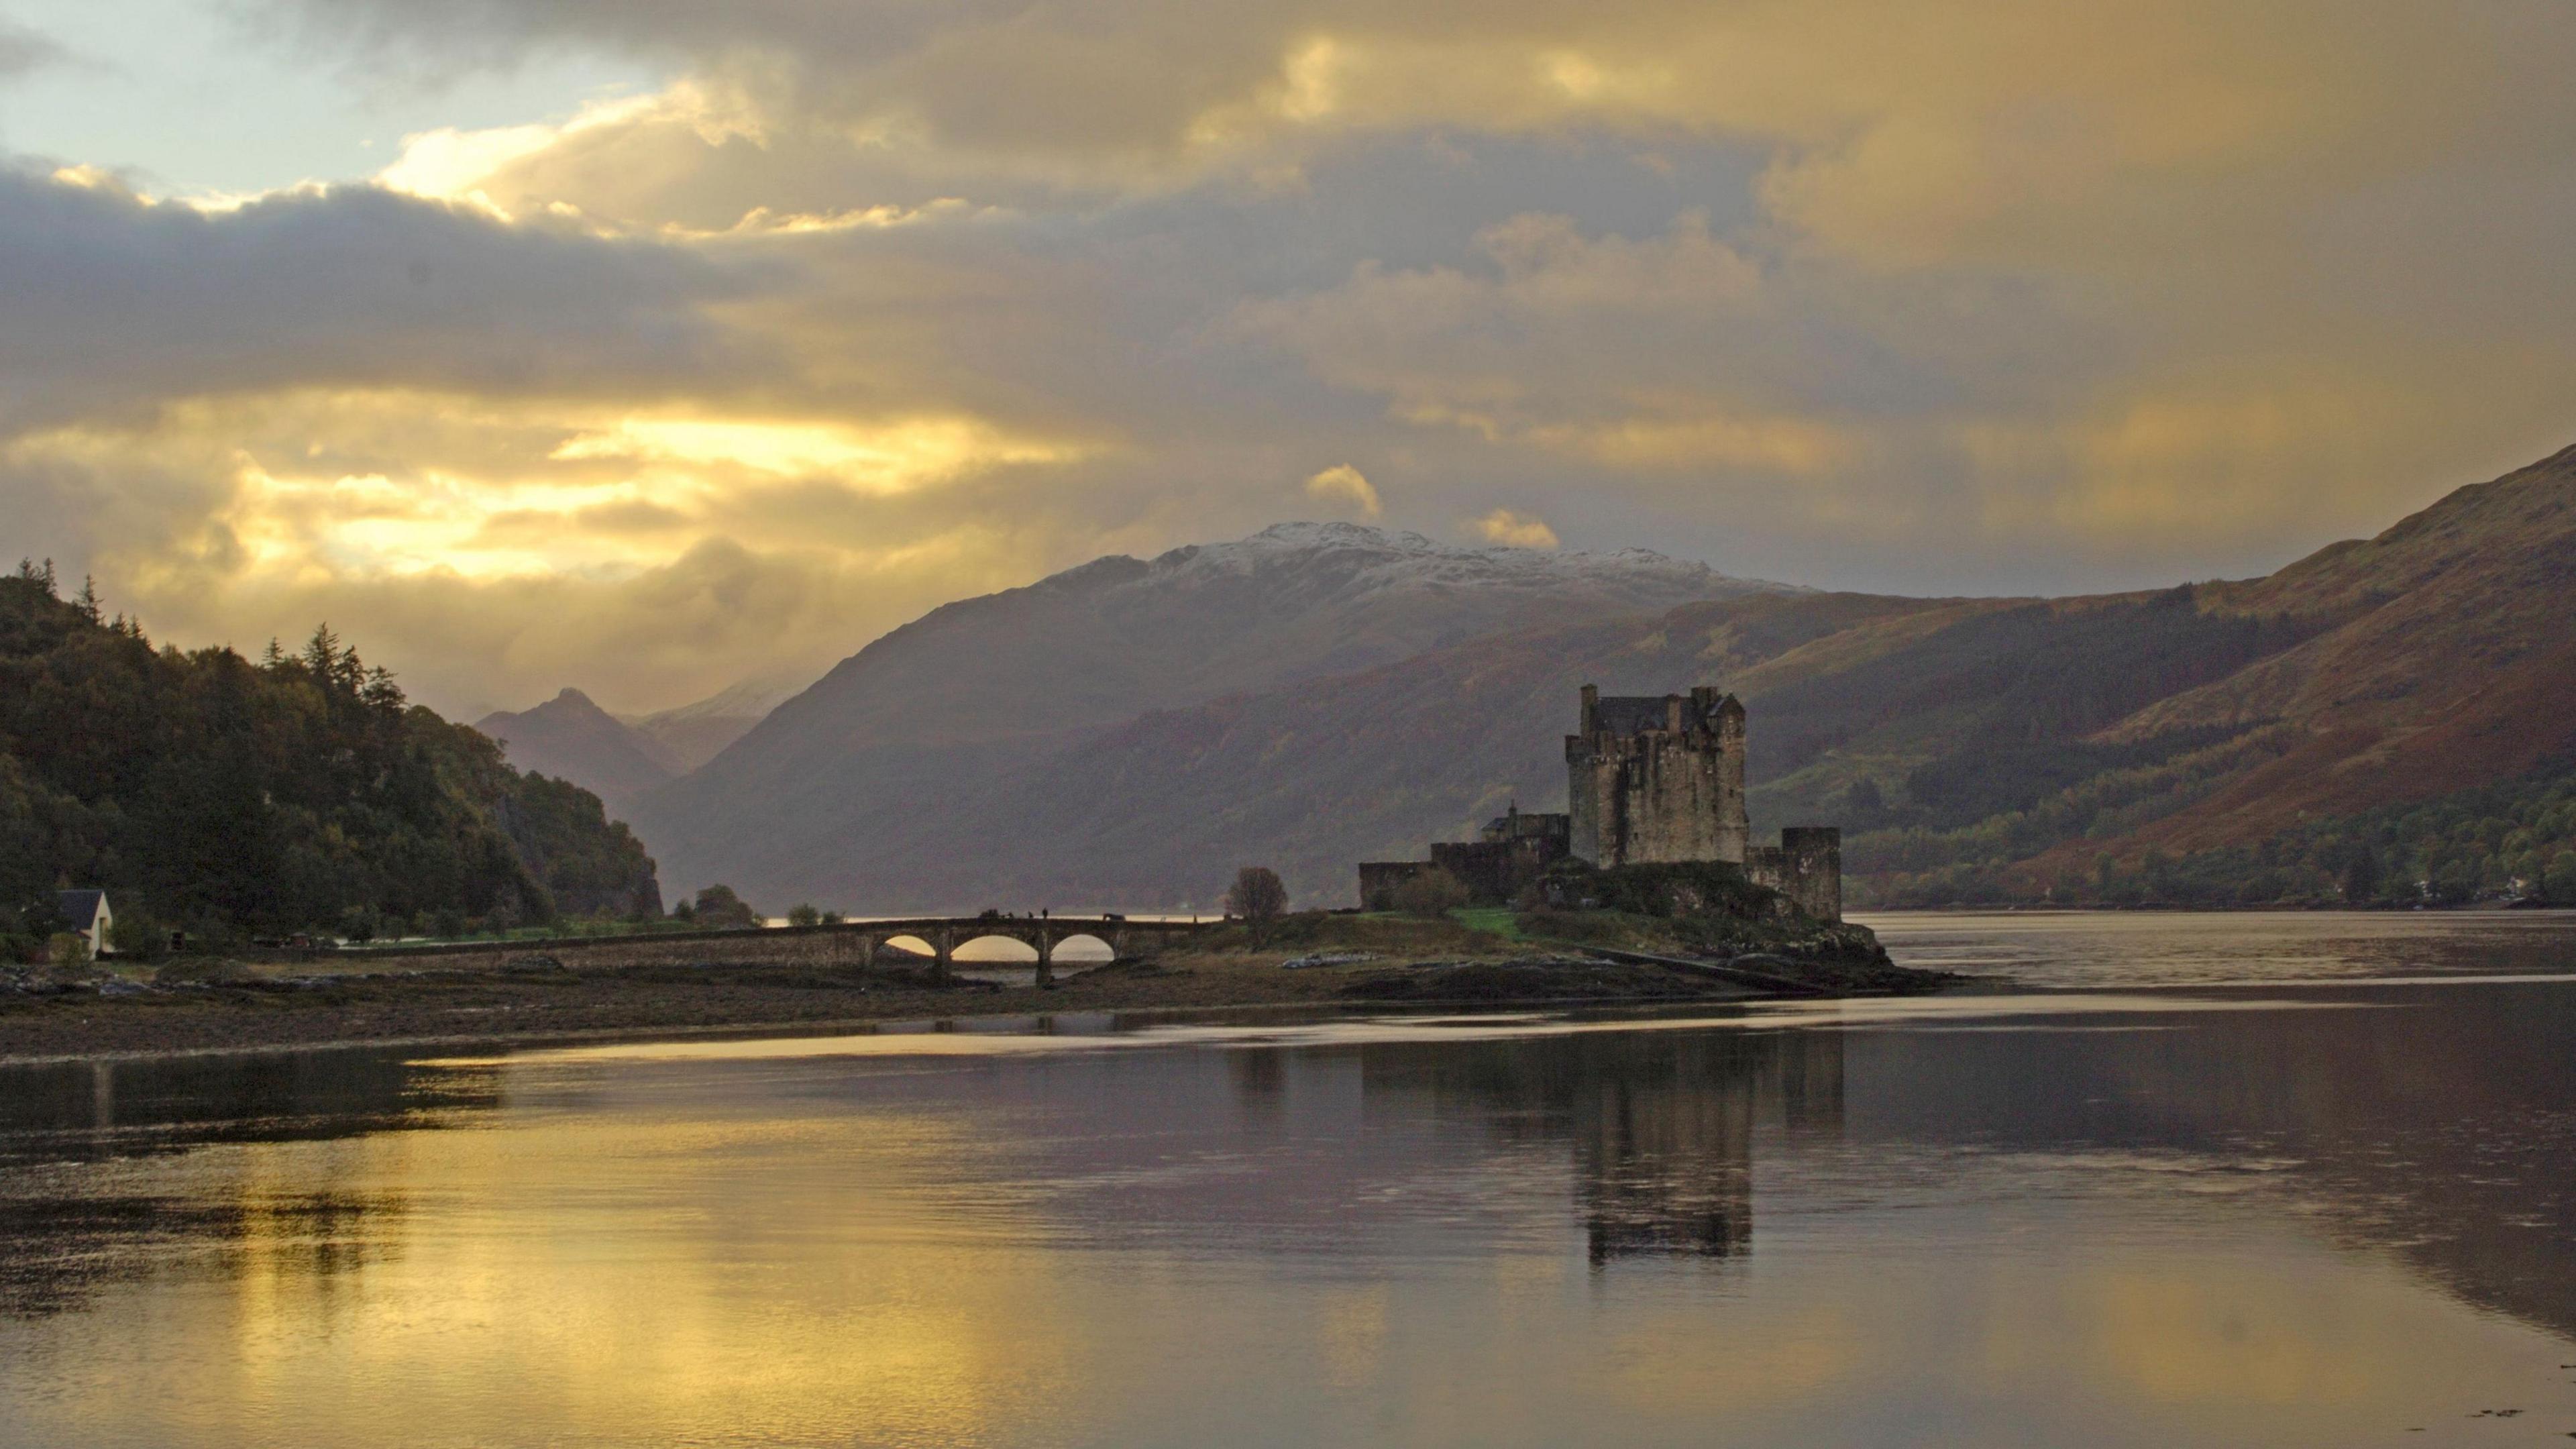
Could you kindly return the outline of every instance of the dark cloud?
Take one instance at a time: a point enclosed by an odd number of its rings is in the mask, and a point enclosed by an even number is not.
[[[643,394],[711,381],[749,367],[743,344],[708,319],[706,305],[742,293],[745,280],[678,248],[500,223],[465,208],[357,186],[274,195],[222,213],[142,199],[112,182],[68,180],[0,167],[0,427],[18,427],[177,397],[304,387],[404,386],[478,393]]]

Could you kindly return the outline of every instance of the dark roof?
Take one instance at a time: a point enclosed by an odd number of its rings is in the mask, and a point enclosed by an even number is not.
[[[1633,736],[1649,730],[1662,731],[1669,727],[1668,701],[1678,698],[1682,704],[1683,728],[1712,727],[1717,716],[1732,711],[1740,715],[1743,707],[1731,694],[1713,694],[1707,716],[1696,714],[1697,693],[1675,696],[1604,696],[1597,699],[1594,712],[1595,730],[1623,736]]]
[[[1619,735],[1634,735],[1647,730],[1663,730],[1668,724],[1667,696],[1602,696],[1598,700],[1594,716],[1596,729]]]
[[[58,912],[63,923],[79,930],[87,930],[95,924],[97,913],[104,896],[103,890],[64,890],[58,892]]]

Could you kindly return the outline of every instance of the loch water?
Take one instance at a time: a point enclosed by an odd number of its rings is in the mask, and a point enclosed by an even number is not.
[[[1936,915],[1873,920],[1899,959],[1979,974],[1980,985],[1936,997],[1663,1012],[916,1022],[858,1036],[627,1044],[487,1053],[339,1050],[0,1066],[0,1446],[1210,1445],[2563,1445],[2576,1430],[2576,916],[2512,915]]]

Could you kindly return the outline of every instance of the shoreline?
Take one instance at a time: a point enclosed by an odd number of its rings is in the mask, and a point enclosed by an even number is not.
[[[0,996],[0,1068],[318,1049],[507,1048],[655,1037],[853,1033],[891,1023],[1131,1011],[1178,1015],[1297,1010],[1358,1014],[1425,1009],[1723,1004],[1793,998],[1671,967],[1550,958],[1390,963],[1286,970],[1274,961],[1206,957],[1118,962],[1063,976],[1053,986],[1001,985],[965,977],[942,983],[915,969],[799,970],[726,965],[586,971],[389,974],[255,980],[125,992]],[[1880,981],[1819,981],[1798,996],[1858,996],[1935,989],[1955,978],[1905,971]]]

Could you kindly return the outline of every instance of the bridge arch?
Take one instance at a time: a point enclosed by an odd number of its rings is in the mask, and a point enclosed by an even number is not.
[[[1112,942],[1103,934],[1086,930],[1059,937],[1051,954],[1055,963],[1089,965],[1104,964],[1115,959],[1117,952]]]
[[[952,960],[961,964],[1027,965],[1038,963],[1042,952],[1019,932],[961,927],[951,954]]]

